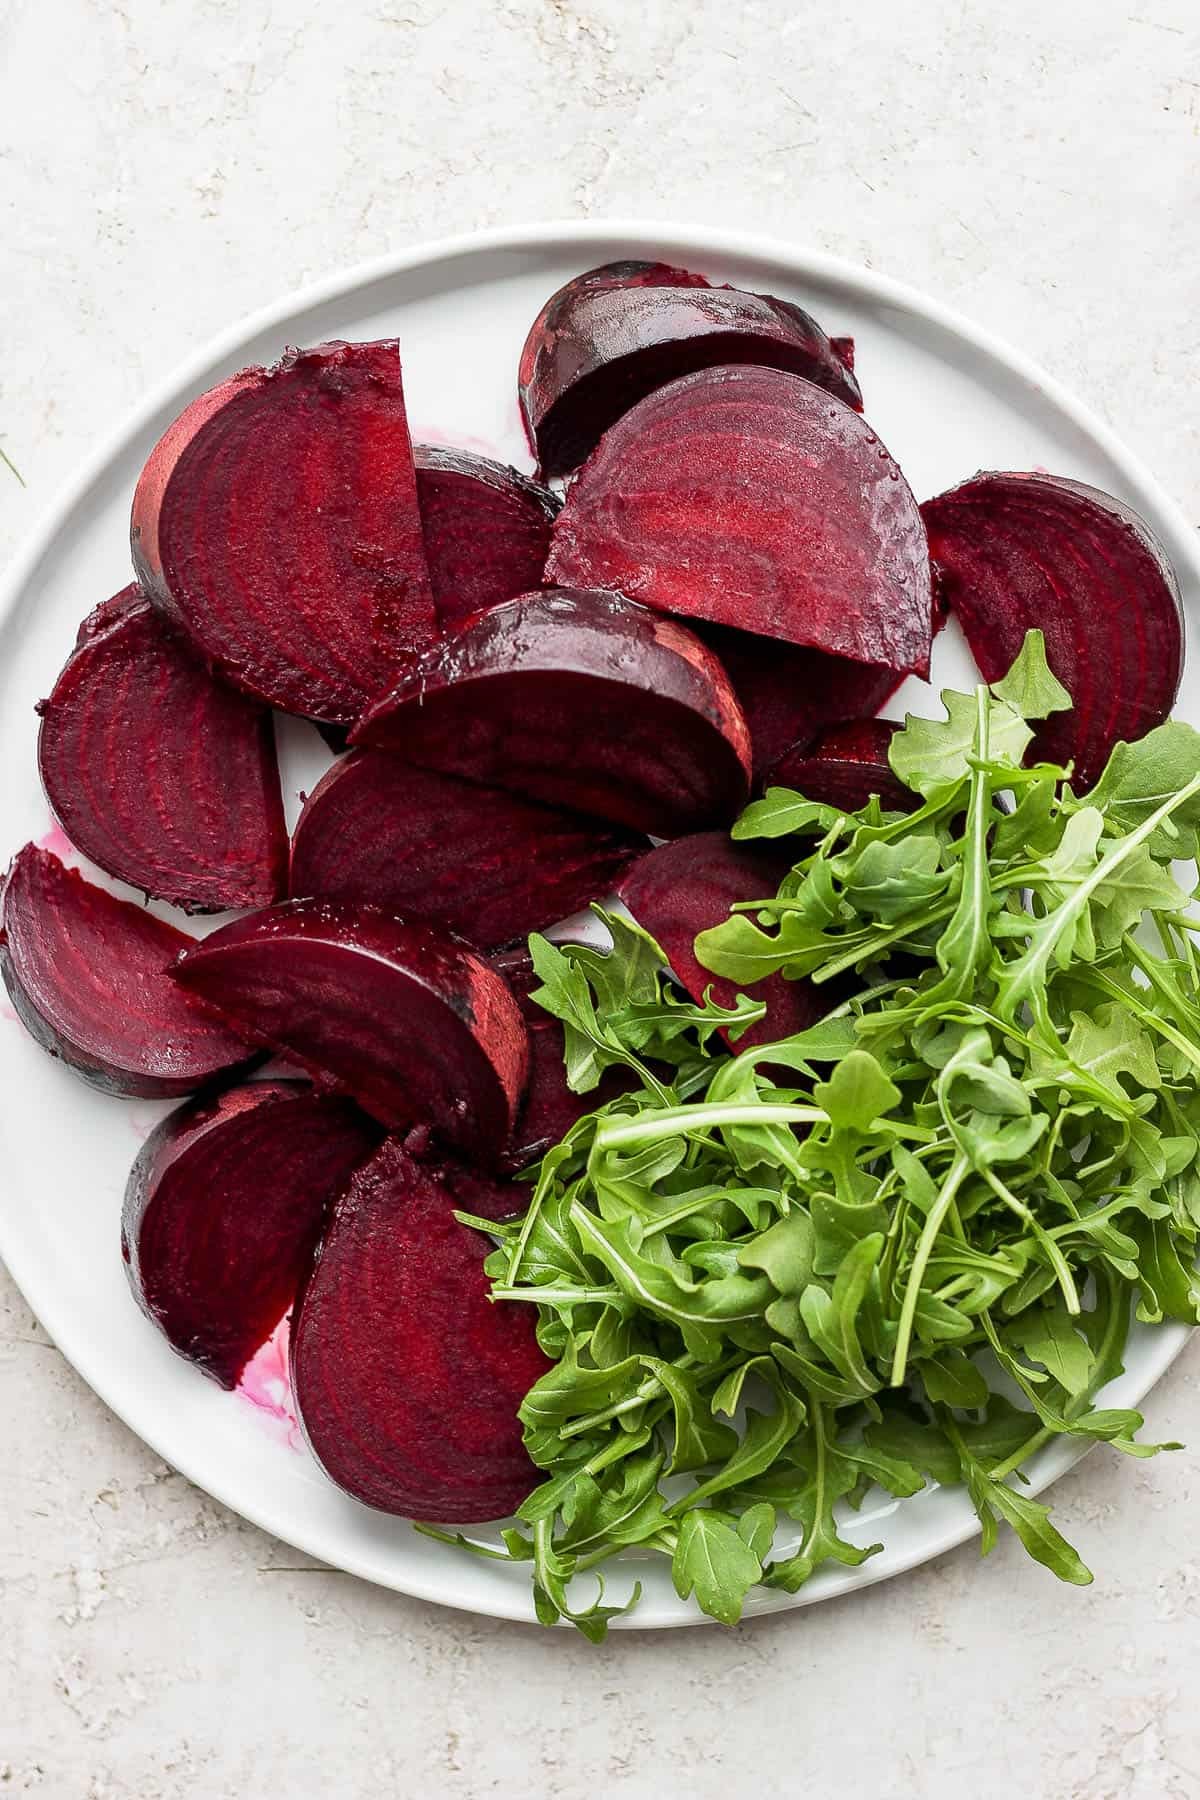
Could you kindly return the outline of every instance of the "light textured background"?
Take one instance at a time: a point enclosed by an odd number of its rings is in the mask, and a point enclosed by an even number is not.
[[[927,287],[1024,346],[1089,398],[1200,517],[1200,17],[1195,0],[749,0],[288,0],[0,0],[0,443],[28,486],[0,466],[0,553],[5,554],[84,451],[153,381],[237,315],[337,265],[459,228],[545,216],[642,214],[758,228],[835,251]],[[149,1455],[63,1364],[0,1271],[0,1794],[151,1800],[393,1795],[716,1800],[1017,1794],[1065,1800],[1200,1796],[1200,1547],[1200,1353],[1186,1354],[1149,1403],[1150,1433],[1190,1440],[1190,1452],[1134,1466],[1099,1451],[1055,1491],[1063,1525],[1100,1575],[1090,1591],[1059,1591],[1008,1542],[982,1567],[973,1547],[856,1598],[733,1632],[619,1635],[605,1648],[413,1604],[310,1565],[215,1506]]]

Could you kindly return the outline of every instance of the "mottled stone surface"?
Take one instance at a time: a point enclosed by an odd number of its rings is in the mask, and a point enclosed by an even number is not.
[[[1093,401],[1192,512],[1200,516],[1200,21],[1195,1],[859,0],[828,9],[794,0],[497,0],[369,0],[342,6],[310,0],[0,0],[0,444],[29,485],[0,468],[0,555],[114,418],[197,344],[243,312],[336,265],[454,229],[543,216],[655,215],[769,230],[918,282],[1015,340]],[[85,1800],[403,1795],[715,1800],[1023,1794],[1055,1800],[1171,1800],[1200,1795],[1200,1732],[1191,1685],[1200,1674],[1200,1350],[1185,1356],[1149,1402],[1150,1434],[1191,1440],[1189,1452],[1136,1465],[1099,1451],[1055,1490],[1059,1517],[1099,1576],[1087,1592],[1061,1592],[1007,1540],[983,1567],[972,1547],[855,1598],[737,1631],[615,1636],[607,1647],[438,1611],[314,1567],[228,1515],[156,1461],[65,1366],[0,1275],[0,1792]]]

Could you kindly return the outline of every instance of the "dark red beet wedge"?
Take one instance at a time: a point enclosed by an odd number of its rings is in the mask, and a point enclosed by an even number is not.
[[[861,411],[862,400],[844,340],[831,340],[812,316],[788,301],[730,287],[711,287],[703,277],[657,263],[613,263],[574,278],[552,296],[530,330],[520,361],[519,396],[529,442],[545,475],[560,476],[577,467],[594,449],[604,432],[639,400],[680,376],[719,365],[752,364],[782,368],[805,378]]]
[[[922,509],[949,605],[958,617],[984,679],[994,682],[1008,672],[1030,628],[1042,629],[1049,666],[1073,697],[1073,710],[1054,715],[1038,732],[1035,753],[1056,762],[1075,760],[1075,787],[1085,789],[1098,778],[1116,741],[1137,739],[1168,717],[1182,672],[1183,620],[1177,579],[1164,550],[1146,524],[1127,506],[1099,490],[1071,480],[1041,474],[983,473],[926,503]]]
[[[708,369],[673,382],[639,403],[613,426],[575,479],[555,526],[545,579],[569,586],[615,588],[658,609],[756,633],[902,672],[926,673],[931,643],[931,579],[924,527],[915,501],[897,466],[861,417],[842,401],[794,375],[757,366]]]
[[[379,1144],[380,1132],[350,1101],[320,1095],[301,1082],[262,1080],[183,1107],[161,1122],[144,1145],[129,1175],[122,1224],[122,1247],[131,1288],[140,1306],[176,1350],[225,1387],[234,1387],[245,1365],[293,1301],[308,1272],[329,1205]]]
[[[40,712],[39,761],[42,781],[55,814],[72,842],[93,862],[131,885],[193,913],[268,904],[286,892],[287,844],[271,715],[267,710],[212,678],[134,585],[95,610],[80,628],[77,644]]]
[[[871,716],[892,696],[904,678],[901,672],[849,660],[729,628],[705,625],[698,632],[725,667],[750,729],[755,783],[760,783],[771,766],[796,743],[810,744],[829,724]]]
[[[292,1384],[298,1416],[312,1452],[330,1478],[355,1499],[387,1513],[440,1522],[479,1523],[511,1514],[541,1478],[525,1452],[517,1411],[528,1390],[550,1366],[535,1339],[535,1308],[492,1301],[482,1264],[490,1243],[452,1216],[463,1200],[452,1170],[416,1161],[392,1139],[357,1174],[334,1209],[293,1324],[291,1343]],[[472,1185],[471,1210],[480,1207],[477,1182]]]
[[[38,1044],[104,1091],[133,1096],[161,1097],[184,1095],[254,1060],[247,1038],[216,1019],[171,980],[169,968],[193,940],[140,907],[95,886],[49,853],[29,844],[15,858],[5,882],[0,913],[0,967],[15,1010]]]
[[[466,451],[419,446],[414,449],[419,506],[429,573],[438,620],[444,631],[456,630],[477,612],[539,586],[549,546],[551,526],[561,504],[555,495],[512,468]]]
[[[530,998],[540,985],[528,949],[520,944],[495,954],[490,960],[511,986],[521,1009],[529,1035],[531,1055],[527,1093],[505,1162],[514,1171],[522,1170],[556,1144],[577,1120],[633,1086],[632,1073],[615,1067],[605,1071],[596,1089],[586,1094],[575,1094],[567,1084],[564,1054],[564,1037],[561,1023]]]
[[[237,687],[286,711],[336,723],[352,721],[415,652],[434,640],[436,624],[423,547],[397,343],[385,341],[291,351],[273,368],[246,370],[194,401],[159,441],[142,472],[132,506],[132,549],[139,580],[156,605],[197,644],[204,657]]]
[[[618,893],[635,920],[659,943],[675,976],[695,1001],[700,1002],[710,987],[717,1003],[729,1007],[740,990],[767,1004],[767,1015],[730,1045],[735,1052],[747,1046],[773,1042],[807,1028],[826,1013],[833,1000],[806,981],[792,981],[774,973],[747,990],[705,969],[695,956],[696,935],[725,921],[734,903],[774,896],[792,858],[734,844],[724,832],[707,832],[656,847],[635,863],[618,887]]]
[[[721,666],[694,634],[615,593],[548,590],[527,595],[481,615],[423,660],[415,672],[362,717],[351,741],[400,752],[411,762],[463,776],[664,838],[734,817],[748,792],[750,753],[745,722]]]
[[[645,845],[645,838],[460,778],[415,767],[388,752],[357,751],[333,766],[306,802],[293,841],[291,872],[292,894],[374,902],[441,926],[485,950],[499,947],[585,907],[610,891],[616,878]]]
[[[300,899],[233,922],[188,950],[175,966],[176,979],[250,1036],[303,1066],[322,1087],[348,1093],[389,1129],[428,1121],[450,1142],[488,1161],[501,1154],[517,1115],[528,1072],[528,1040],[516,1001],[504,981],[478,955],[428,925],[405,922],[379,907]]]
[[[783,756],[766,777],[765,786],[791,788],[808,799],[823,802],[850,813],[867,804],[872,793],[878,796],[885,810],[912,811],[920,805],[920,796],[903,784],[892,772],[887,754],[892,737],[899,726],[897,721],[870,719],[841,724],[828,730],[812,746],[799,746]]]

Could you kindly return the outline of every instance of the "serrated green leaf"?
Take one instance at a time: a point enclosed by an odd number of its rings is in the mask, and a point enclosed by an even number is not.
[[[765,1274],[780,1295],[800,1295],[812,1277],[815,1248],[815,1232],[810,1214],[800,1209],[794,1209],[741,1247],[738,1260],[744,1268],[756,1269]]]
[[[1026,634],[1018,656],[1004,677],[991,685],[991,692],[998,699],[1008,702],[1023,719],[1043,719],[1056,712],[1070,710],[1073,704],[1070,694],[1051,672],[1046,658],[1044,636],[1040,629],[1030,629]]]
[[[902,729],[894,734],[889,749],[889,761],[897,778],[927,799],[965,783],[969,776],[977,723],[976,697],[944,690],[941,697],[947,714],[943,721],[908,715]],[[989,704],[989,758],[994,764],[1018,768],[1034,733],[1008,701],[993,699]]]
[[[704,1613],[726,1625],[735,1625],[740,1618],[747,1593],[762,1577],[762,1565],[758,1556],[739,1534],[736,1526],[714,1511],[700,1508],[683,1515],[672,1560],[672,1576],[675,1589],[682,1600],[694,1595]]]
[[[867,1050],[853,1050],[838,1063],[829,1079],[814,1088],[814,1103],[826,1112],[834,1129],[863,1133],[894,1108],[901,1098],[900,1091],[885,1074],[876,1058]]]

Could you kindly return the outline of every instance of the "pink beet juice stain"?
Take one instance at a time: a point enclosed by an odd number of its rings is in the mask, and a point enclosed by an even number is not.
[[[78,853],[61,826],[54,822],[49,830],[37,841],[37,847],[54,855],[67,866],[74,866],[78,861]]]
[[[301,1446],[301,1435],[293,1403],[288,1364],[290,1313],[282,1318],[269,1337],[246,1365],[236,1389],[237,1394],[254,1408],[269,1424],[274,1435],[294,1449]]]

